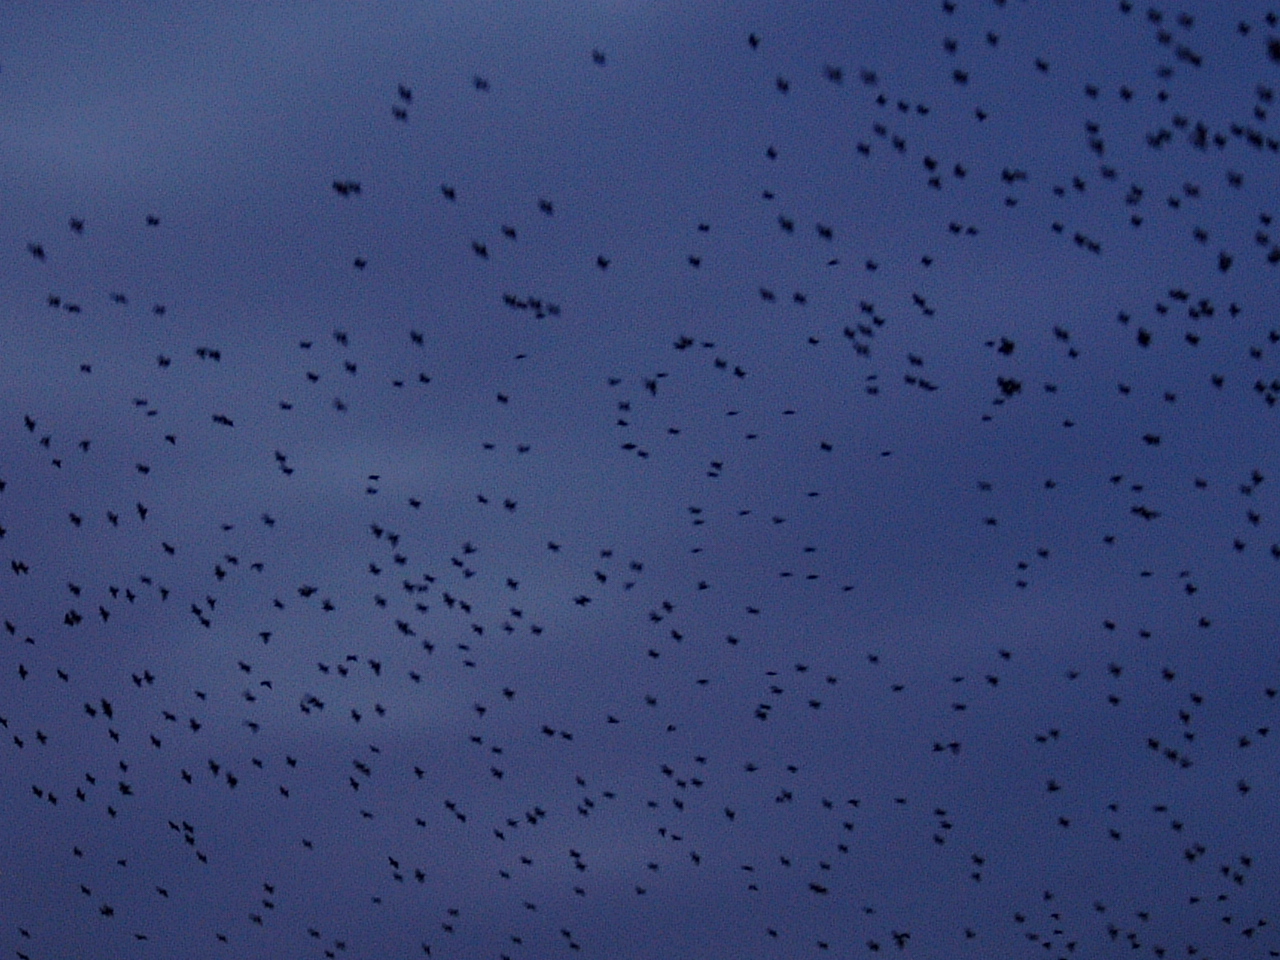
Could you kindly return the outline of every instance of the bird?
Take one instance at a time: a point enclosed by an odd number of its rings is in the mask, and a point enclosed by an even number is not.
[[[76,929],[152,945],[325,953],[519,954],[547,933],[582,955],[659,954],[708,938],[697,917],[714,913],[720,954],[957,953],[958,944],[1024,942],[1057,957],[1115,944],[1165,957],[1280,953],[1268,882],[1277,671],[1266,655],[1280,552],[1271,473],[1280,335],[1268,295],[1280,249],[1269,193],[1280,14],[1257,9],[1227,18],[1119,2],[1062,18],[1046,7],[940,1],[905,7],[915,31],[836,4],[783,24],[714,7],[638,43],[635,23],[573,46],[545,9],[511,20],[460,7],[443,34],[394,9],[375,21],[342,9],[299,30],[266,20],[235,61],[243,76],[278,75],[281,52],[328,65],[185,114],[180,138],[165,111],[132,111],[127,134],[99,122],[46,149],[75,102],[13,110],[13,141],[47,161],[12,165],[0,423],[0,607],[6,811],[15,828],[5,867],[19,888],[68,877],[63,926],[20,897],[7,912],[28,955],[77,955]],[[175,102],[206,103],[218,65],[161,42],[146,54]],[[103,23],[88,98],[137,73],[119,24]],[[59,88],[71,36],[50,27],[17,92]],[[1093,38],[1084,66],[1053,60],[1085,31]],[[235,43],[229,19],[202,20],[210,44]],[[128,29],[172,34],[145,9]]]

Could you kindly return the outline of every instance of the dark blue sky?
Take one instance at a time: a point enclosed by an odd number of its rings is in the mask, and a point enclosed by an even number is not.
[[[1280,25],[1266,4],[911,3],[205,5],[30,5],[10,11],[0,44],[0,251],[0,620],[1,947],[21,957],[858,957],[1277,956],[1277,801],[1280,331],[1276,103]]]

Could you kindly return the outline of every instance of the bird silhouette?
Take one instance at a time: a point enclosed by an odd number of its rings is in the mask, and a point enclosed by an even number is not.
[[[305,25],[255,20],[253,44],[228,17],[202,17],[201,41],[236,51],[235,69],[189,53],[153,10],[95,23],[94,62],[70,98],[40,96],[81,53],[53,7],[26,16],[43,49],[11,77],[10,268],[4,287],[0,492],[0,686],[7,876],[23,894],[5,906],[18,956],[173,954],[355,954],[664,956],[713,955],[1014,954],[1244,956],[1280,955],[1272,894],[1276,667],[1269,653],[1280,558],[1273,481],[1280,331],[1274,318],[1277,13],[1109,4],[1062,15],[1033,5],[913,0],[900,9],[831,5],[779,20],[769,9],[652,10],[571,44],[553,10],[458,8],[440,23],[392,8],[376,19],[342,7]],[[144,110],[118,92],[139,87],[133,32],[154,36],[145,61],[170,99],[198,105],[235,84],[216,110]]]

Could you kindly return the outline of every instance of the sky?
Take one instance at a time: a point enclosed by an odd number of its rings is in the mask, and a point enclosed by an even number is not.
[[[1278,137],[1280,11],[1265,4],[904,0],[900,2],[418,3],[16,5],[0,38],[0,448],[0,948],[20,958],[429,957],[445,958],[1279,956],[1280,526]]]

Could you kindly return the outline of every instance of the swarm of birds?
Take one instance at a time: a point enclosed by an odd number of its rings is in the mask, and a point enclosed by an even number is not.
[[[1279,957],[1280,581],[1280,231],[1279,14],[1264,5],[1103,3],[1075,14],[1018,0],[914,0],[898,4],[645,11],[658,26],[561,25],[390,11],[379,25],[351,10],[258,50],[216,13],[199,34],[245,61],[215,80],[181,64],[192,39],[160,19],[104,41],[91,63],[114,91],[99,124],[34,89],[59,58],[23,56],[0,71],[14,114],[0,385],[0,787],[6,826],[0,869],[0,947],[19,957],[863,957]],[[156,111],[136,64],[200,97],[230,89],[243,126],[227,135],[217,110]],[[72,56],[50,8],[18,26]]]

